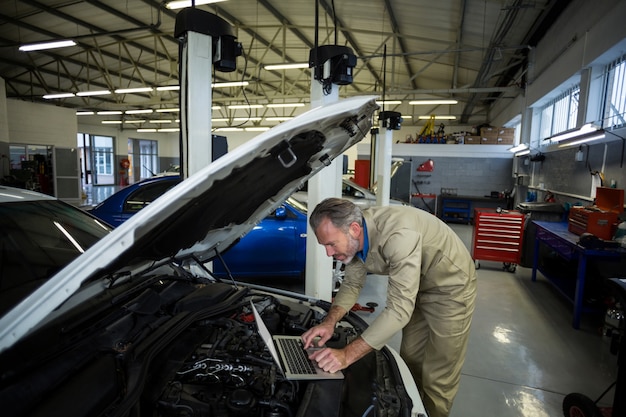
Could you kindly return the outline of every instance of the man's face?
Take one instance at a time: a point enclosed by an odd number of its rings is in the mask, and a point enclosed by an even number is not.
[[[325,248],[327,256],[331,257],[345,264],[349,263],[360,249],[360,242],[359,238],[361,231],[360,226],[356,223],[352,223],[349,228],[347,233],[334,226],[330,220],[324,219],[315,232],[318,242]]]

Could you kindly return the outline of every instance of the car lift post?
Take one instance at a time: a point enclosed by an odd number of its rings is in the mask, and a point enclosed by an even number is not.
[[[241,44],[236,42],[231,25],[221,18],[211,13],[192,7],[181,10],[176,17],[174,35],[182,43],[179,54],[180,112],[180,124],[181,128],[180,141],[181,175],[184,179],[212,163],[212,77],[213,69],[224,72],[230,72],[236,70],[236,57],[242,54]]]
[[[311,84],[311,108],[339,101],[339,85],[344,85],[352,82],[352,72],[356,59],[350,48],[334,45],[324,45],[313,48],[310,53],[309,64],[312,70],[314,80]],[[327,301],[331,301],[334,284],[332,277],[333,266],[331,258],[327,256],[324,247],[318,244],[316,237],[308,222],[307,215],[307,232],[305,278],[305,294]],[[341,157],[334,160],[329,166],[321,170],[308,181],[307,191],[308,195],[307,199],[308,213],[310,214],[318,203],[327,198],[341,196],[341,186],[343,162]]]

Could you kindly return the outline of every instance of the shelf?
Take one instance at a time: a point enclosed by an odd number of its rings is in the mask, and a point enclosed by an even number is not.
[[[510,146],[504,145],[491,145],[443,144],[417,144],[397,143],[392,145],[392,155],[397,156],[418,156],[427,158],[438,157],[488,158],[502,158],[511,159],[515,156],[507,150]],[[370,155],[371,151],[371,143],[362,143],[357,144],[357,155]]]

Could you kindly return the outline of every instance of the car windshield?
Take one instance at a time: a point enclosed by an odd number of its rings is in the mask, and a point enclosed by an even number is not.
[[[43,200],[0,204],[0,315],[14,306],[48,279],[110,231],[109,227],[78,209],[63,202],[52,200]]]

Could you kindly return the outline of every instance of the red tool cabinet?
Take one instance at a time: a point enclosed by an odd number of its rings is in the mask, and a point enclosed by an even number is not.
[[[478,208],[474,212],[474,232],[472,242],[472,256],[475,261],[477,269],[480,267],[479,260],[495,261],[503,263],[503,269],[513,272],[515,271],[516,265],[520,263],[523,237],[525,215],[519,212],[498,209]]]

